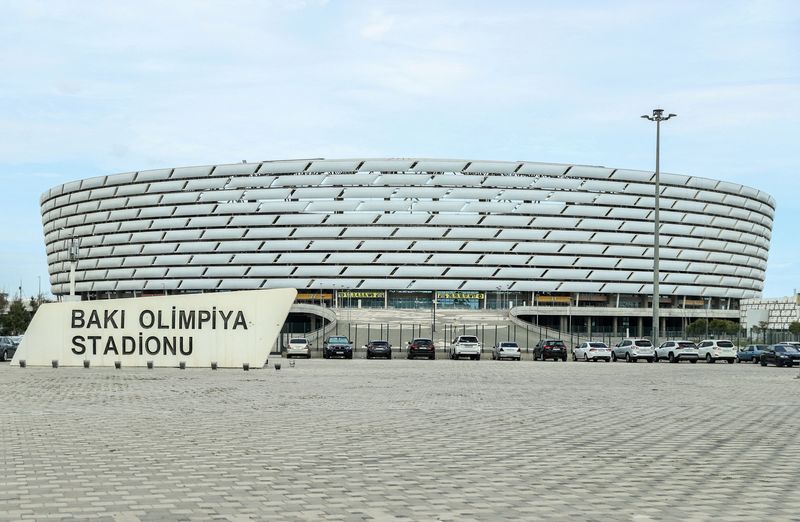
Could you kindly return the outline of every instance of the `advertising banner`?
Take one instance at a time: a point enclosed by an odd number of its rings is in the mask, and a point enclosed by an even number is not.
[[[90,301],[80,301],[43,304],[38,310],[14,356],[13,365],[23,359],[29,366],[50,366],[55,359],[60,366],[82,366],[87,359],[91,366],[114,366],[118,361],[123,366],[146,366],[149,360],[156,367],[177,367],[182,361],[188,367],[210,367],[213,361],[220,367],[241,367],[245,362],[255,369],[264,365],[285,321],[296,294],[296,289],[260,290]]]

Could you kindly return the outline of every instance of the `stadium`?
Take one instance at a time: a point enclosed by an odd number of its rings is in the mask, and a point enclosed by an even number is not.
[[[568,164],[409,158],[405,159],[306,159],[172,168],[123,173],[80,180],[53,187],[40,198],[52,293],[61,296],[70,293],[70,244],[78,245],[75,292],[84,299],[289,287],[298,289],[298,302],[338,309],[513,309],[518,317],[558,329],[568,319],[575,328],[618,331],[623,324],[647,333],[652,304],[655,186],[653,172]],[[751,187],[700,177],[661,173],[660,284],[662,328],[678,327],[694,317],[720,317],[738,321],[740,300],[761,296],[776,201],[769,195]]]

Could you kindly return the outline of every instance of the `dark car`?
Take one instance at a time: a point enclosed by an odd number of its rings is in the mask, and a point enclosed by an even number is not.
[[[541,339],[535,346],[533,350],[533,359],[536,360],[540,359],[544,361],[548,359],[567,361],[567,347],[562,340],[548,339]]]
[[[392,354],[391,345],[385,340],[371,340],[366,346],[366,358],[368,359],[380,357],[381,358],[392,359]]]
[[[341,357],[349,359],[353,359],[353,351],[352,346],[349,340],[346,336],[331,336],[323,343],[323,358]]]
[[[761,354],[759,360],[761,366],[766,366],[771,363],[779,367],[785,366],[790,367],[796,364],[800,364],[800,352],[792,345],[780,343],[768,346]]]
[[[8,337],[0,337],[0,361],[4,361],[12,359],[15,353],[17,345],[12,338]]]
[[[425,357],[432,360],[435,359],[435,347],[433,341],[427,338],[417,338],[409,341],[407,349],[407,358],[410,359],[417,357]]]
[[[755,345],[749,345],[744,348],[737,353],[737,362],[749,362],[758,363],[760,357],[763,352],[768,346],[763,344],[757,344]]]

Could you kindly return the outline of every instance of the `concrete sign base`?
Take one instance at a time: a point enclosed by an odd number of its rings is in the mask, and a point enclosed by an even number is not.
[[[44,304],[38,310],[15,354],[12,364],[16,366],[23,360],[27,366],[145,366],[151,361],[156,367],[209,367],[214,363],[220,368],[241,368],[246,364],[251,368],[259,368],[264,365],[296,296],[296,289],[262,290],[55,303]]]

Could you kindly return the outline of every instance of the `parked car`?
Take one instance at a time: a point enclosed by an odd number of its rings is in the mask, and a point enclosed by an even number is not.
[[[297,356],[311,358],[311,349],[309,341],[305,338],[290,338],[286,351],[286,359]]]
[[[762,353],[759,360],[761,366],[766,366],[771,363],[779,367],[786,366],[790,367],[796,364],[800,364],[800,351],[792,345],[784,342],[768,346]]]
[[[623,339],[612,348],[611,357],[612,361],[623,359],[627,362],[636,362],[640,359],[645,359],[649,362],[654,362],[655,358],[655,350],[650,340],[633,338],[634,339]]]
[[[435,359],[435,346],[432,340],[427,338],[416,338],[408,342],[407,349],[407,358],[410,359],[418,357],[425,357],[432,360]]]
[[[738,349],[730,340],[703,340],[698,346],[699,357],[709,363],[714,363],[718,360],[725,360],[732,365],[735,362]]]
[[[608,346],[603,342],[590,341],[581,343],[572,352],[573,361],[583,360],[585,362],[603,360],[607,362],[611,360],[611,352]]]
[[[479,360],[481,357],[481,352],[482,348],[479,340],[476,336],[466,335],[457,336],[452,342],[451,345],[450,359],[457,359],[466,356],[474,360]]]
[[[755,344],[753,345],[748,345],[743,349],[737,352],[736,358],[737,362],[749,362],[758,363],[761,355],[768,345],[762,344]]]
[[[549,359],[565,361],[567,360],[567,347],[562,340],[550,339],[541,339],[535,346],[533,350],[533,360],[545,360]]]
[[[492,349],[492,359],[495,360],[510,359],[520,361],[521,359],[521,353],[519,345],[516,342],[504,341],[496,344]]]
[[[696,363],[699,358],[699,351],[697,345],[691,341],[683,340],[663,342],[655,351],[655,363],[662,359],[666,359],[671,363],[678,363],[683,360],[687,360],[691,363]]]
[[[331,336],[323,343],[323,358],[339,357],[343,357],[351,360],[353,356],[353,351],[352,346],[349,340],[346,336]]]
[[[4,361],[12,359],[16,351],[17,345],[10,337],[0,337],[0,361]]]
[[[384,340],[371,340],[366,346],[366,358],[369,359],[379,357],[388,359],[392,359],[392,348],[388,341]]]

